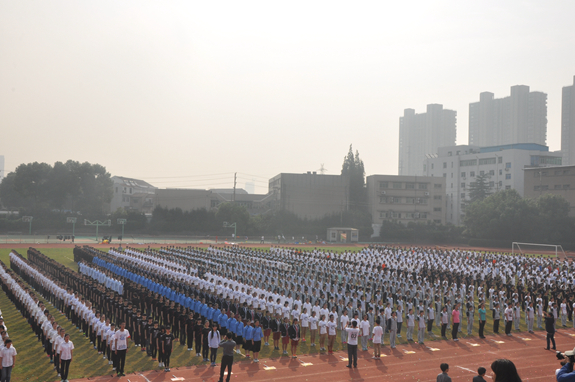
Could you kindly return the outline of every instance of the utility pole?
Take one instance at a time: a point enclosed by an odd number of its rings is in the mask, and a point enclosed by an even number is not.
[[[235,202],[236,196],[236,185],[237,173],[234,173],[234,181],[233,194],[232,201]]]

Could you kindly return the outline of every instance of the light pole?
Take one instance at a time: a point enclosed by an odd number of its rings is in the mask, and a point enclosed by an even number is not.
[[[127,219],[119,219],[121,218],[117,219],[117,224],[121,224],[122,226],[122,233],[120,241],[122,241],[124,234],[124,227],[127,222]]]
[[[237,227],[235,222],[230,224],[231,223],[225,222],[223,222],[223,227],[226,228],[234,228],[234,238],[237,238]]]
[[[29,223],[29,235],[31,235],[31,229],[33,217],[31,216],[23,216],[22,219],[22,221],[26,223],[26,222]]]
[[[77,221],[77,218],[75,217],[67,217],[67,223],[72,223],[73,225],[72,240],[74,240],[75,234],[75,225]]]

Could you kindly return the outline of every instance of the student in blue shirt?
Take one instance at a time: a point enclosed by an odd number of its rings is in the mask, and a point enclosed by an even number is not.
[[[251,349],[253,353],[253,358],[255,363],[259,362],[259,353],[261,349],[261,341],[264,335],[258,319],[254,323],[253,334],[252,343],[252,347]]]
[[[250,357],[249,353],[251,350],[253,339],[253,327],[249,324],[247,325],[246,325],[243,332],[244,342],[243,348],[245,349],[245,353],[246,359]]]
[[[222,308],[222,310],[219,316],[218,321],[220,328],[220,333],[223,339],[227,333],[227,328],[228,316],[226,315],[224,310]]]
[[[236,351],[239,355],[241,353],[240,348],[240,347],[244,342],[243,337],[244,325],[242,321],[237,321],[235,328],[236,338],[235,340],[236,344]]]

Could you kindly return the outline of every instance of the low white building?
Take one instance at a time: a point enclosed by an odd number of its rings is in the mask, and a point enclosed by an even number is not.
[[[482,147],[466,145],[452,146],[439,148],[437,155],[430,156],[423,162],[424,173],[428,176],[445,178],[446,189],[446,223],[461,225],[463,221],[465,201],[469,199],[469,188],[478,175],[488,175],[488,181],[492,192],[508,189],[516,189],[522,197],[524,193],[524,168],[561,165],[561,154],[549,152],[549,147],[538,144],[528,143],[486,147]]]
[[[113,196],[110,205],[110,212],[115,212],[118,208],[122,208],[126,210],[132,210],[146,213],[153,212],[155,195],[157,188],[142,180],[117,176],[112,176],[113,186]]]

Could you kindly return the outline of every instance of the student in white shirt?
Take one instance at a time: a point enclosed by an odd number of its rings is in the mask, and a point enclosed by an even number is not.
[[[352,321],[348,322],[348,326],[346,329],[348,336],[347,349],[348,347],[348,358],[349,362],[346,367],[351,368],[353,362],[353,367],[357,369],[357,355],[358,337],[361,336],[359,327],[357,329],[357,321]]]
[[[72,360],[73,356],[73,351],[74,347],[73,343],[69,339],[69,334],[65,334],[64,340],[60,345],[60,353],[61,371],[61,375],[62,381],[67,382],[67,378],[69,370],[69,366]]]
[[[315,342],[318,326],[318,319],[315,311],[312,311],[310,319],[309,318],[310,324],[310,330],[311,342],[310,346],[315,348]]]
[[[320,332],[319,331],[320,337],[320,351],[324,351],[326,350],[324,346],[327,335],[327,323],[326,318],[324,315],[320,315],[320,320],[318,324]]]
[[[341,317],[340,318],[340,324],[342,345],[345,345],[347,342],[347,333],[345,329],[347,326],[348,321],[349,323],[349,318],[347,314],[348,313],[347,309],[344,309],[344,310]]]
[[[300,316],[302,335],[301,333],[301,340],[302,342],[306,342],[306,338],[307,331],[309,327],[309,317],[307,308],[304,307],[302,312]]]
[[[406,337],[408,342],[411,341],[413,342],[413,336],[415,324],[415,317],[413,313],[413,309],[409,309],[408,311],[407,318],[407,330]]]
[[[117,372],[118,376],[125,376],[124,371],[125,362],[126,354],[128,350],[128,340],[130,337],[129,331],[125,329],[125,322],[121,322],[120,326],[120,330],[117,331],[114,336],[115,348],[115,353],[117,357]]]
[[[14,346],[12,346],[12,340],[8,338],[4,343],[4,347],[0,351],[0,363],[2,367],[1,374],[1,380],[9,382],[11,377],[11,372],[15,364],[15,356],[18,354]]]
[[[383,333],[383,329],[380,324],[380,320],[378,317],[375,322],[375,325],[373,329],[373,338],[374,354],[373,359],[381,359],[381,344]]]
[[[368,340],[370,333],[370,326],[367,315],[364,315],[360,325],[361,329],[362,339],[361,337],[362,348],[363,352],[368,350],[367,345],[368,347]]]
[[[418,343],[422,345],[424,344],[425,333],[426,325],[426,319],[424,316],[424,311],[420,311],[420,313],[418,319]]]
[[[390,345],[391,349],[395,349],[396,347],[397,327],[397,314],[394,310],[394,312],[392,312],[392,315],[390,323]]]
[[[328,335],[328,354],[333,354],[333,348],[337,332],[336,333],[337,328],[337,324],[335,321],[335,317],[332,313],[331,315],[330,313],[329,320],[326,325],[327,325]]]
[[[562,303],[560,305],[560,311],[561,317],[562,327],[566,327],[567,315],[567,301],[565,298]]]

